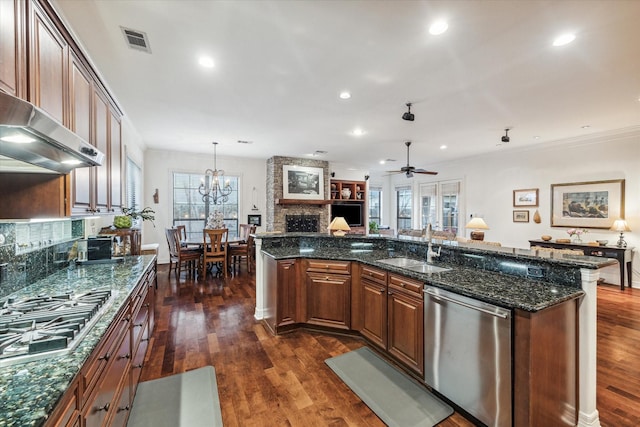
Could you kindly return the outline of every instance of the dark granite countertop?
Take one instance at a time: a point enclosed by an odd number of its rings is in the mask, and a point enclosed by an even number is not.
[[[303,258],[358,261],[384,270],[401,274],[422,281],[427,284],[476,299],[511,309],[519,309],[530,312],[536,312],[570,299],[581,297],[584,293],[581,289],[529,278],[524,278],[502,273],[437,261],[432,264],[452,269],[446,272],[423,274],[377,262],[381,259],[389,258],[388,250],[346,249],[326,247],[310,248],[281,247],[262,250],[265,254],[276,259]],[[574,264],[579,267],[599,268],[595,265],[609,265],[611,262],[603,262],[602,258],[590,261],[583,258],[578,260],[566,259],[562,263]],[[424,258],[415,257],[415,259],[424,260]]]
[[[28,297],[43,293],[60,293],[69,290],[80,292],[95,289],[111,289],[114,296],[113,302],[73,351],[66,355],[47,358],[0,368],[0,427],[25,427],[41,425],[52,410],[101,338],[134,288],[142,278],[145,271],[155,259],[155,255],[125,257],[124,262],[87,265],[60,271],[11,295],[17,299]]]

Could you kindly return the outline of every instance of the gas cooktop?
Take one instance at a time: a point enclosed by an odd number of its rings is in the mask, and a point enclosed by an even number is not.
[[[0,304],[0,367],[65,354],[74,349],[112,302],[112,291],[96,289],[84,293],[76,294],[72,292],[52,296],[46,295],[15,301],[10,298]]]

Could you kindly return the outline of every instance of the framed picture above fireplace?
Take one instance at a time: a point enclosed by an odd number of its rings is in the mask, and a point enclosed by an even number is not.
[[[288,199],[322,200],[325,198],[324,193],[324,185],[323,168],[297,166],[293,165],[283,165],[283,198]]]

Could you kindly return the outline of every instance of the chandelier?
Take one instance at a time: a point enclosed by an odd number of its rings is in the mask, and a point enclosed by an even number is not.
[[[207,169],[198,189],[200,194],[202,195],[202,199],[205,203],[209,202],[215,205],[223,203],[228,201],[228,197],[232,190],[229,180],[224,179],[224,170],[218,170],[216,165],[217,159],[216,152],[217,142],[213,142],[214,148],[214,169]]]

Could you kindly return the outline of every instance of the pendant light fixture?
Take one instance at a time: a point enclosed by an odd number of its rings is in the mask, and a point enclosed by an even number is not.
[[[214,146],[214,169],[207,169],[199,187],[199,192],[202,196],[202,200],[206,203],[209,202],[215,205],[221,204],[228,201],[228,197],[232,190],[229,180],[224,180],[224,170],[217,170],[217,155],[216,150],[218,142],[211,142]]]

